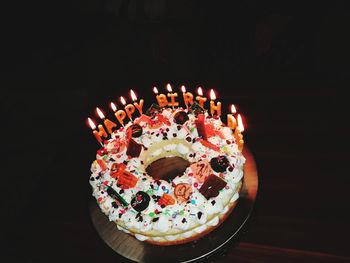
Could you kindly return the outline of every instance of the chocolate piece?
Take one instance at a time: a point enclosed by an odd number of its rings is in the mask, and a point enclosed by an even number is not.
[[[139,124],[135,124],[131,125],[129,128],[128,126],[128,130],[131,130],[131,136],[135,138],[138,137],[140,137],[142,134],[143,129],[142,128]]]
[[[131,203],[132,208],[139,212],[143,211],[144,210],[148,207],[150,200],[150,196],[146,193],[142,191],[140,191],[136,193],[136,195],[132,198]]]
[[[139,144],[132,139],[130,138],[127,148],[127,150],[126,154],[131,157],[139,157],[142,147],[143,146]]]
[[[211,174],[204,183],[199,190],[200,193],[208,200],[213,197],[215,197],[219,195],[219,191],[224,188],[227,184],[224,180],[218,177],[213,174]]]
[[[210,164],[213,170],[217,172],[225,172],[228,167],[230,166],[230,162],[229,161],[226,157],[222,155],[211,159]]]
[[[205,113],[205,110],[196,102],[194,102],[190,109],[192,113],[196,116],[199,114],[204,113]]]
[[[182,111],[178,111],[180,112],[177,112],[174,116],[175,123],[180,124],[181,124],[181,125],[185,123],[189,118],[186,112]]]
[[[124,199],[124,198],[117,193],[112,187],[108,186],[107,190],[107,194],[117,201],[119,204],[125,207],[129,206],[128,205],[128,204]]]
[[[150,116],[152,116],[156,114],[161,112],[162,108],[157,104],[153,103],[147,110],[145,114],[145,115]]]

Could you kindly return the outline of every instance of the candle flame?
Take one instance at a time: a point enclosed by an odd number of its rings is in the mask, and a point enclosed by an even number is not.
[[[154,86],[153,91],[155,94],[158,94],[158,90],[156,86],[155,88]]]
[[[91,118],[88,118],[88,122],[92,130],[96,129],[96,125],[94,123]]]
[[[215,93],[213,89],[211,89],[210,92],[210,98],[211,100],[215,100],[216,98],[216,97]]]
[[[122,95],[120,98],[121,103],[124,105],[126,104],[126,101]]]
[[[116,105],[112,102],[111,101],[110,105],[114,113],[116,111],[117,109]]]
[[[136,101],[137,99],[137,97],[132,89],[130,91],[131,96],[132,100],[132,101]]]
[[[241,115],[239,113],[238,115],[238,126],[241,132],[243,132],[244,131],[244,127]]]
[[[184,94],[186,92],[186,88],[183,84],[181,87],[181,90]]]
[[[199,96],[203,96],[203,92],[201,87],[198,87],[197,92]]]
[[[234,104],[231,104],[231,113],[234,114],[237,112],[235,107]]]
[[[96,106],[96,111],[98,115],[101,119],[104,119],[105,117],[102,111],[97,107]]]
[[[172,92],[172,88],[170,84],[168,82],[167,87],[168,92]]]

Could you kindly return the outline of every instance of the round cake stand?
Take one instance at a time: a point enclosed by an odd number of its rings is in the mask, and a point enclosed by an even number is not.
[[[251,152],[245,147],[243,153],[246,159],[244,173],[243,186],[237,206],[233,210],[228,218],[217,228],[202,238],[192,242],[180,245],[170,246],[158,246],[139,241],[132,236],[118,230],[115,223],[109,221],[107,217],[100,210],[94,198],[90,203],[90,213],[93,224],[100,237],[117,253],[122,256],[131,260],[138,262],[191,262],[205,259],[219,251],[226,244],[236,236],[248,219],[253,209],[258,189],[258,177],[255,160]]]

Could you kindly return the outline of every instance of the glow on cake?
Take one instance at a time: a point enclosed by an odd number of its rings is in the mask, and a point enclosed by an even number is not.
[[[198,88],[195,102],[192,95],[183,85],[182,90],[185,108],[179,107],[178,95],[168,83],[166,96],[154,88],[158,104],[153,104],[143,113],[144,100],[138,100],[134,91],[130,91],[132,104],[127,104],[124,97],[122,102],[124,109],[117,110],[117,106],[111,102],[112,109],[120,125],[119,129],[115,123],[107,119],[100,108],[95,109],[106,128],[102,124],[96,125],[92,119],[87,118],[96,139],[102,144],[102,148],[97,151],[96,160],[92,163],[90,181],[94,196],[103,213],[121,230],[134,236],[139,240],[159,245],[175,245],[192,241],[205,235],[220,225],[231,212],[237,203],[242,185],[243,171],[245,160],[242,151],[244,143],[242,133],[244,129],[241,116],[235,118],[236,110],[231,106],[231,113],[227,115],[227,126],[221,122],[221,102],[214,103],[217,97],[213,89],[210,93],[210,115],[204,107],[207,99],[203,96],[202,88]],[[135,109],[139,111],[135,118]],[[127,116],[129,121],[123,123]]]

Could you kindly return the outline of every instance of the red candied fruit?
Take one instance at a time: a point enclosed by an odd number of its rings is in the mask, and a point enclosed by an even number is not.
[[[195,122],[196,126],[199,136],[203,138],[205,140],[207,140],[207,135],[204,122],[205,118],[204,114],[199,114]]]

